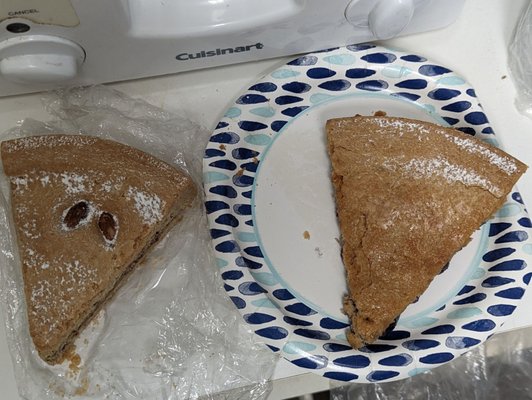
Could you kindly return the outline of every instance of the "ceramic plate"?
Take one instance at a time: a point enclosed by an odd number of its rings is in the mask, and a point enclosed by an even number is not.
[[[369,45],[354,45],[302,56],[271,72],[243,93],[227,111],[213,133],[204,155],[204,181],[210,230],[226,291],[245,319],[270,347],[295,365],[332,379],[362,382],[388,381],[408,377],[450,361],[484,341],[497,330],[516,308],[531,277],[526,261],[532,252],[530,241],[531,225],[518,192],[514,190],[497,214],[476,232],[468,246],[454,256],[446,270],[436,277],[426,292],[402,314],[394,330],[357,352],[346,341],[347,318],[341,313],[341,299],[346,290],[326,145],[324,126],[328,118],[385,111],[388,115],[415,118],[454,127],[496,145],[493,132],[472,88],[453,72],[420,56]]]

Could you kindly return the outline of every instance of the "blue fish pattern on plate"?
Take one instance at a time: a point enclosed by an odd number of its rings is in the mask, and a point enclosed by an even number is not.
[[[312,111],[313,107],[348,96],[387,96],[429,110],[454,128],[496,144],[489,120],[477,100],[475,90],[462,78],[449,69],[420,55],[388,49],[371,44],[357,44],[302,56],[269,73],[240,95],[216,127],[204,153],[204,167],[205,205],[215,252],[228,295],[245,320],[268,347],[299,367],[331,379],[356,382],[383,382],[406,378],[452,360],[488,339],[516,309],[532,276],[529,270],[531,225],[519,192],[514,189],[504,206],[487,224],[484,247],[473,275],[450,299],[419,318],[416,324],[395,327],[373,344],[356,351],[351,348],[345,338],[346,323],[322,314],[297,296],[290,287],[284,287],[270,271],[256,236],[253,218],[253,201],[254,186],[263,154],[279,134],[297,118]]]

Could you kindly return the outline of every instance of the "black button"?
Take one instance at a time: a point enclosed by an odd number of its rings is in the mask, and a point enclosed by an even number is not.
[[[24,23],[12,23],[8,25],[7,24],[6,28],[9,32],[14,33],[22,33],[26,32],[30,30],[30,26]]]

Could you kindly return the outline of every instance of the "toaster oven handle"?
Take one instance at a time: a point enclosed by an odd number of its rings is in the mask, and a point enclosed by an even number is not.
[[[129,17],[130,27],[129,34],[134,37],[153,38],[164,38],[199,37],[250,31],[281,22],[301,12],[304,8],[306,0],[167,0],[163,0],[155,2],[143,0],[121,0],[125,10]]]

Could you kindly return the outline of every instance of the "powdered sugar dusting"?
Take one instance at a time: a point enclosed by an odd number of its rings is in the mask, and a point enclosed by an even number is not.
[[[42,177],[41,176],[40,181],[43,187],[45,187],[50,183],[50,179],[49,175],[46,175]]]
[[[496,166],[508,175],[515,173],[518,168],[513,159],[499,155],[481,142],[475,139],[467,137],[462,137],[450,134],[443,128],[436,127],[434,131],[447,139],[466,151],[473,154],[477,154],[488,159],[490,163]],[[421,136],[431,133],[423,124],[412,121],[407,121],[395,119],[379,118],[374,118],[374,122],[382,128],[394,128],[400,137],[406,132],[415,133],[419,140]]]
[[[489,180],[472,170],[460,165],[450,163],[448,160],[442,157],[428,158],[429,159],[422,158],[412,159],[405,163],[395,160],[388,160],[383,164],[385,168],[393,170],[400,170],[415,179],[421,179],[436,176],[442,177],[449,182],[459,182],[469,186],[477,186],[489,191],[496,196],[500,196],[504,193],[499,187],[495,185]]]
[[[165,203],[157,195],[153,194],[149,194],[142,191],[137,188],[129,187],[127,194],[128,198],[131,199],[135,202],[135,208],[145,223],[150,224],[154,224],[162,219],[162,209]]]
[[[488,148],[482,145],[473,139],[465,137],[463,138],[451,135],[445,133],[445,137],[467,152],[474,154],[478,154],[488,159],[490,163],[496,166],[508,175],[514,174],[517,170],[517,166],[514,160],[507,157],[501,156],[492,151]]]
[[[394,210],[390,213],[389,218],[382,226],[386,231],[388,229],[394,225],[396,220],[400,217],[400,212],[396,210]]]
[[[43,147],[50,148],[61,146],[83,146],[94,143],[97,139],[97,138],[84,135],[43,135],[41,136],[32,136],[20,138],[3,142],[3,148],[6,152],[11,153],[23,150],[41,148]]]
[[[88,189],[85,184],[87,177],[86,175],[81,175],[74,173],[61,173],[61,182],[65,185],[65,189],[68,194],[72,194],[84,192]]]
[[[23,192],[28,188],[29,179],[27,175],[22,175],[24,176],[11,177],[10,180],[12,184],[13,186],[14,184],[14,190],[22,193]]]
[[[25,252],[26,252],[26,254],[24,264],[29,268],[33,268],[39,265],[41,265],[47,262],[41,254],[30,248],[27,248]]]
[[[427,134],[430,132],[424,125],[411,121],[407,121],[394,119],[384,118],[374,118],[373,121],[382,128],[392,128],[396,130],[401,137],[405,132],[411,133],[414,132],[421,134]]]
[[[33,218],[34,219],[30,219],[22,225],[22,232],[27,238],[32,239],[37,239],[41,237],[41,235],[37,228],[37,223],[35,219]]]
[[[111,191],[116,190],[116,191],[120,190],[125,179],[125,177],[123,176],[115,176],[111,179],[109,179],[101,183],[100,190],[101,191],[106,193],[110,193]]]
[[[29,175],[24,175],[11,177],[10,179],[14,191],[22,193],[29,188],[29,186],[35,182],[40,182],[43,188],[51,184],[52,180],[59,178],[64,186],[67,194],[74,194],[92,191],[93,187],[87,175],[74,173],[75,172],[51,173],[46,173],[43,171],[37,171],[33,170]]]
[[[101,186],[102,190],[103,191],[108,193],[111,192],[112,188],[113,187],[111,182],[109,181],[107,181],[101,184],[103,185]]]
[[[58,326],[61,319],[54,317],[54,315],[61,316],[69,313],[71,308],[76,301],[77,297],[86,292],[87,288],[101,283],[101,279],[95,269],[84,265],[79,261],[75,259],[67,262],[56,259],[45,263],[41,267],[40,272],[36,271],[37,275],[42,274],[31,288],[30,293],[30,312],[41,331],[45,329],[50,333]],[[49,273],[48,270],[55,270],[55,273]]]
[[[44,300],[51,297],[50,282],[47,280],[40,280],[37,284],[33,286],[31,293],[31,303],[36,311],[40,311],[47,312],[48,308]]]

